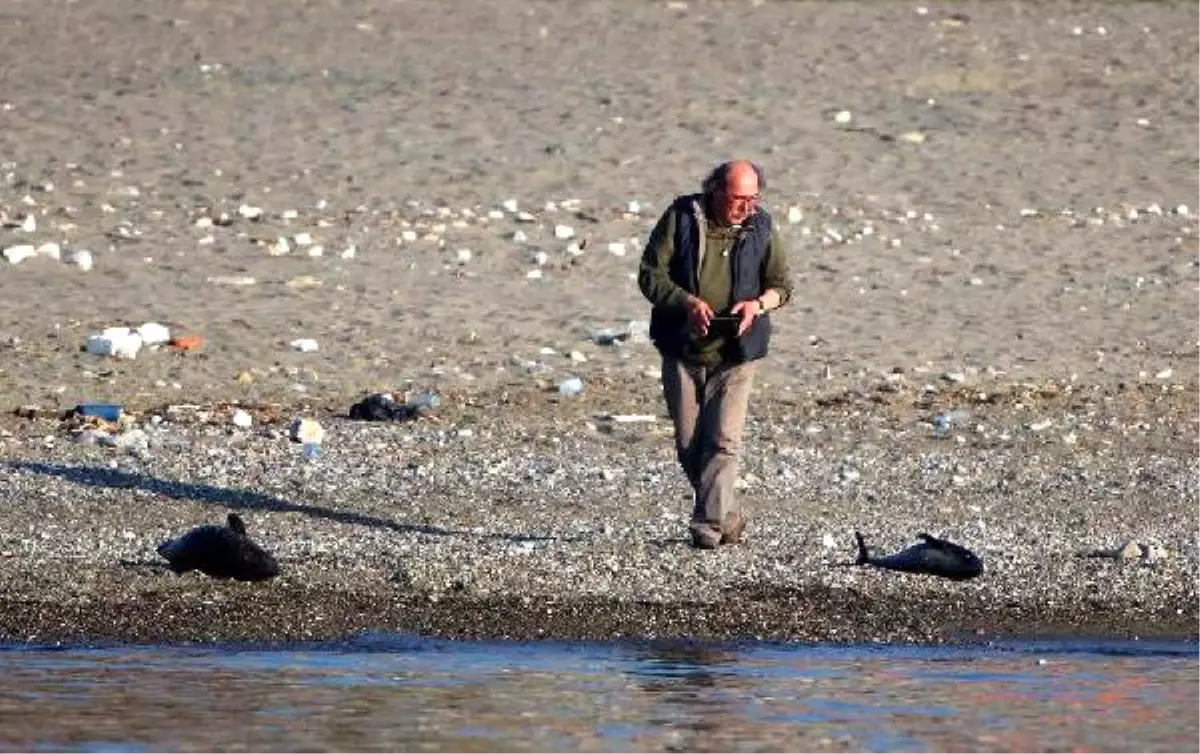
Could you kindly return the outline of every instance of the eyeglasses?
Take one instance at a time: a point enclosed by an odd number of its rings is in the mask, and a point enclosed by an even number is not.
[[[761,194],[747,195],[741,195],[729,194],[722,192],[722,199],[730,205],[741,205],[741,206],[757,204],[761,199]]]

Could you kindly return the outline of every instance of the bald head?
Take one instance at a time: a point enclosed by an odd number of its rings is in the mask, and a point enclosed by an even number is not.
[[[737,196],[756,196],[759,192],[759,183],[757,171],[749,161],[739,160],[730,163],[725,179],[724,185],[725,193]]]
[[[705,180],[702,188],[714,220],[723,225],[738,225],[757,210],[761,191],[765,183],[761,169],[749,160],[735,160],[723,163],[713,170]]]

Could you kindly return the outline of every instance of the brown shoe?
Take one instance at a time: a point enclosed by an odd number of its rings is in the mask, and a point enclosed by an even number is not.
[[[704,549],[709,550],[714,549],[722,542],[722,536],[719,531],[706,525],[694,525],[690,527],[691,539],[691,546],[696,549]]]
[[[741,542],[746,527],[747,521],[745,516],[738,512],[734,512],[727,515],[722,527],[723,531],[719,544],[737,544]]]

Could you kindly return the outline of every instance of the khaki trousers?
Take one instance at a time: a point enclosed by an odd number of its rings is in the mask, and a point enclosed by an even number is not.
[[[663,357],[662,378],[665,401],[674,424],[677,458],[695,493],[695,504],[692,516],[692,528],[705,527],[719,531],[727,515],[742,513],[734,489],[743,445],[742,440],[752,385],[758,363],[752,362],[708,368],[689,364],[670,357]]]

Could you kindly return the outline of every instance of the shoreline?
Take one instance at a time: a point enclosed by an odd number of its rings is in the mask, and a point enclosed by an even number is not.
[[[700,641],[773,641],[834,644],[973,645],[998,640],[1062,639],[1075,640],[1135,639],[1197,642],[1197,615],[1142,609],[1129,602],[1119,605],[1082,601],[1064,604],[1011,603],[1000,613],[981,600],[870,598],[860,591],[817,588],[697,604],[592,599],[394,595],[335,590],[284,589],[250,594],[236,588],[211,590],[199,601],[182,594],[164,600],[151,591],[132,601],[107,601],[102,598],[71,604],[0,599],[0,642],[31,645],[184,643],[189,644],[335,642],[378,633],[458,640],[597,641],[691,640]]]

